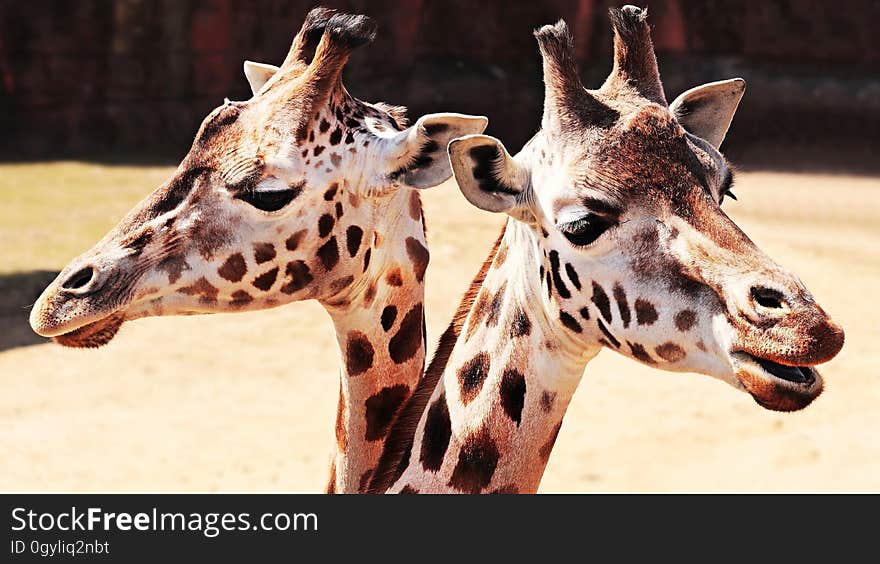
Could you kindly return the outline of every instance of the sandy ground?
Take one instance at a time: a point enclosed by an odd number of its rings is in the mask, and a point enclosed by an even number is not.
[[[325,484],[337,390],[337,349],[328,317],[316,303],[303,303],[258,313],[201,317],[152,319],[129,323],[109,346],[97,351],[69,350],[31,338],[26,327],[26,310],[7,305],[2,330],[6,336],[0,357],[0,488],[5,490],[100,491],[319,491]],[[635,491],[880,491],[880,385],[877,374],[880,312],[875,294],[880,276],[880,179],[753,172],[738,175],[737,202],[725,203],[725,208],[766,252],[799,274],[820,302],[847,330],[847,343],[839,357],[824,367],[828,391],[803,413],[781,414],[761,410],[749,397],[720,382],[699,375],[659,372],[606,351],[590,364],[566,418],[540,490],[547,492]],[[438,336],[500,227],[500,218],[471,209],[450,183],[425,193],[432,257],[428,282],[429,339]],[[58,256],[77,227],[65,222],[2,251],[27,258],[31,270],[55,270],[102,235],[118,215],[97,218],[73,250]],[[62,186],[46,182],[42,198],[44,213],[74,217],[88,203],[60,199]],[[114,205],[124,210],[154,185],[140,176],[139,194]],[[17,241],[8,230],[14,221],[0,225],[0,237]],[[15,275],[8,275],[4,292],[15,294]]]

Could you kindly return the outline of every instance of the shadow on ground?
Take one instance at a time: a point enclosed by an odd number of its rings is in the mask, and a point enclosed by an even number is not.
[[[44,343],[49,340],[41,337],[32,331],[29,324],[28,318],[32,306],[44,288],[58,275],[57,271],[36,270],[32,271],[0,274],[0,352],[13,348]]]

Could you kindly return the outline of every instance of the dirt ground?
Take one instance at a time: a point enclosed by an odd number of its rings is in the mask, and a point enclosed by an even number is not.
[[[122,214],[170,171],[166,168],[107,167],[70,163],[0,166],[0,245],[3,255],[0,264],[0,387],[0,489],[15,491],[319,491],[326,482],[337,390],[337,348],[328,317],[316,303],[293,304],[276,310],[247,314],[151,319],[128,323],[110,345],[98,351],[69,350],[37,338],[28,331],[26,304],[35,298],[35,287],[99,238]],[[572,403],[542,483],[543,492],[650,491],[880,491],[880,383],[874,367],[880,360],[880,313],[875,295],[880,277],[880,179],[745,171],[737,179],[738,202],[725,202],[725,209],[766,252],[800,275],[821,304],[844,326],[848,338],[842,353],[822,370],[827,380],[826,393],[802,413],[782,414],[762,410],[746,395],[706,376],[658,372],[606,351],[590,364]],[[499,229],[501,218],[472,209],[449,182],[425,193],[432,259],[428,272],[427,301],[429,340],[435,341]],[[83,198],[75,187],[100,188],[98,199]]]

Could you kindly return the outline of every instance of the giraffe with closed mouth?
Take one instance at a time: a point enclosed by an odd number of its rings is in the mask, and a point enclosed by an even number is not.
[[[381,452],[391,422],[416,385],[424,369],[424,279],[429,258],[419,190],[438,185],[452,176],[445,148],[451,138],[484,131],[487,119],[450,113],[426,115],[407,128],[404,108],[363,102],[349,95],[340,76],[352,50],[373,40],[377,28],[369,17],[316,9],[309,13],[281,67],[247,62],[244,69],[254,96],[245,102],[226,102],[205,117],[191,148],[171,178],[139,204],[93,248],[71,262],[42,293],[29,317],[34,331],[68,347],[98,347],[112,340],[123,323],[143,317],[260,310],[313,298],[324,306],[333,321],[343,363],[328,492],[354,492],[364,488]]]

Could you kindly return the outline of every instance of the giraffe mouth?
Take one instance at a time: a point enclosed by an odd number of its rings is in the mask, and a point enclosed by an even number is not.
[[[80,348],[97,348],[105,345],[112,340],[125,320],[122,314],[117,313],[107,317],[87,324],[69,332],[53,336],[52,339],[57,343],[65,347]]]
[[[813,366],[799,366],[783,364],[744,352],[737,352],[732,355],[737,379],[758,404],[768,409],[778,411],[796,411],[806,407],[821,394],[824,384],[819,371]]]

